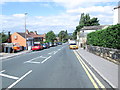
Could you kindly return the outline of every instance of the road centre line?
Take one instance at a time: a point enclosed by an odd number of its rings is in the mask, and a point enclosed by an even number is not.
[[[43,63],[48,60],[48,59],[52,57],[53,56],[49,56],[49,57],[42,61],[41,63]]]
[[[13,76],[0,73],[0,76],[5,77],[12,79],[15,79],[16,80],[20,78],[18,77]]]
[[[74,51],[73,51],[78,59],[79,61],[86,73],[93,85],[96,89],[96,90],[100,90],[99,89],[97,85],[92,77],[82,62],[78,54]]]
[[[31,70],[29,71],[16,81],[7,88],[6,90],[8,90],[13,87],[23,79],[33,71]]]
[[[89,68],[81,58],[80,58],[83,64],[84,64],[87,69],[91,74],[96,81],[99,85],[99,86],[105,90],[106,90],[105,87],[99,80],[95,75]]]

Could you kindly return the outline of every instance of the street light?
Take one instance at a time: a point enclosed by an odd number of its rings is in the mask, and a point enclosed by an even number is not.
[[[26,16],[28,13],[23,14],[25,15],[25,37],[26,43],[26,47],[27,49],[27,45],[26,34]]]

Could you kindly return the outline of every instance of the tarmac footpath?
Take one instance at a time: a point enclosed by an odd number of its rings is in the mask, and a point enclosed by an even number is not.
[[[0,53],[0,60],[1,60],[13,57],[23,54],[31,52],[32,51],[26,50],[23,51],[15,53]]]
[[[78,48],[80,49],[76,50],[79,54],[81,58],[89,64],[102,78],[106,81],[114,88],[118,88],[118,65],[111,62],[99,56],[93,54],[89,52],[88,51],[81,48]]]

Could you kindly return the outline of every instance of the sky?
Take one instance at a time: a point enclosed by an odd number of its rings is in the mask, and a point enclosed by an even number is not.
[[[53,31],[57,34],[62,30],[66,30],[70,33],[72,33],[76,28],[76,27],[79,23],[81,13],[83,13],[88,14],[89,12],[91,18],[96,17],[101,21],[98,22],[102,25],[109,25],[113,24],[113,20],[114,10],[113,8],[117,6],[118,2],[118,0],[4,0],[0,2],[0,4],[2,8],[2,13],[0,13],[0,22],[2,26],[1,25],[2,29],[0,30],[6,32],[11,31],[11,33],[18,32],[24,32],[25,30],[25,13],[27,13],[26,18],[26,26],[29,31],[36,31],[40,34],[43,34],[48,32],[52,30]]]

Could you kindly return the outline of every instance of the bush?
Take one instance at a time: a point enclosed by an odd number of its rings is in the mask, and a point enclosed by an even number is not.
[[[108,28],[96,31],[88,34],[87,37],[87,44],[95,46],[99,46],[104,47],[113,48],[120,49],[120,24],[116,24],[118,25],[113,25],[108,27]]]

